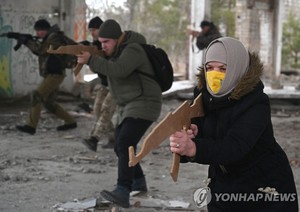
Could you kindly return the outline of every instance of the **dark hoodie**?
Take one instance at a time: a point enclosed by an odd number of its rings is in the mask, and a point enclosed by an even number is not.
[[[222,37],[222,36],[219,31],[217,27],[212,23],[211,24],[209,30],[206,34],[200,33],[200,34],[197,38],[196,44],[199,50],[203,50],[203,49],[207,48],[207,47],[210,43],[212,41],[218,38]]]
[[[191,161],[203,164],[209,164],[209,178],[211,178],[210,188],[212,193],[212,199],[208,207],[209,211],[226,211],[230,212],[239,211],[271,211],[280,211],[298,212],[298,206],[297,195],[292,171],[285,153],[274,138],[271,120],[270,103],[268,97],[263,91],[264,86],[260,79],[263,70],[263,66],[257,54],[251,54],[250,59],[249,70],[243,77],[232,92],[226,96],[218,98],[211,95],[207,90],[204,74],[204,69],[200,69],[198,85],[195,91],[195,97],[202,92],[202,97],[205,117],[193,120],[194,123],[198,125],[199,133],[195,139],[196,149],[196,155]],[[216,194],[244,194],[265,195],[265,193],[259,192],[258,189],[267,187],[275,188],[278,193],[284,195],[291,195],[289,201],[216,201]],[[183,161],[192,159],[182,157]]]
[[[42,41],[38,40],[30,40],[25,44],[32,52],[38,56],[39,66],[40,76],[45,77],[49,74],[53,74],[64,75],[65,71],[65,68],[63,63],[64,59],[64,55],[57,55],[46,53],[50,46],[52,46],[54,50],[55,49],[62,45],[65,45],[64,33],[61,31],[57,25],[53,25],[49,30],[48,33],[45,38],[42,39]]]

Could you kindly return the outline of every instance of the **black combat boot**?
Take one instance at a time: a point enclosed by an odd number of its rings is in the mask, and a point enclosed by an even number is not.
[[[28,125],[17,125],[16,128],[18,130],[22,132],[23,132],[33,135],[36,133],[36,129]]]
[[[101,196],[108,201],[109,201],[120,206],[124,208],[129,208],[130,206],[129,200],[130,192],[128,189],[123,186],[117,185],[117,187],[112,191],[111,192],[106,190],[101,191]]]
[[[77,128],[77,123],[76,122],[69,124],[65,124],[57,127],[57,131],[65,131],[71,129]]]
[[[83,140],[82,143],[89,149],[95,152],[97,151],[97,149],[98,139],[96,137],[92,136],[88,138]]]

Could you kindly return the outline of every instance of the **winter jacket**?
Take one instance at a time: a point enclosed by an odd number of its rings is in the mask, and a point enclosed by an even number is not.
[[[222,36],[215,25],[212,23],[209,30],[206,34],[200,33],[201,34],[197,37],[196,44],[199,50],[203,50],[203,49],[207,48],[207,47],[210,43],[212,41],[218,38],[222,37]]]
[[[117,123],[121,124],[124,119],[128,117],[139,118],[147,120],[154,121],[159,117],[162,103],[162,97],[160,88],[158,84],[154,79],[154,71],[146,54],[140,44],[146,44],[146,39],[141,34],[131,31],[125,31],[125,38],[122,44],[117,49],[112,57],[108,60],[95,55],[91,56],[88,64],[93,72],[103,74],[108,77],[109,88],[112,95],[118,106],[118,119]]]
[[[198,125],[199,132],[194,141],[196,145],[196,154],[194,158],[183,157],[182,161],[188,160],[202,164],[209,164],[209,177],[212,181],[209,185],[212,195],[212,199],[208,207],[209,211],[224,211],[228,212],[241,211],[273,211],[281,211],[298,212],[298,203],[296,190],[292,171],[285,153],[276,141],[274,137],[271,120],[270,103],[268,97],[263,91],[264,86],[260,79],[263,69],[261,62],[256,54],[250,54],[250,61],[251,59],[249,70],[232,92],[227,96],[220,98],[213,98],[206,89],[203,69],[201,69],[198,86],[195,90],[195,97],[202,92],[202,97],[205,116],[201,118],[194,119],[193,122]],[[267,198],[267,194],[257,190],[266,187],[275,188],[278,193],[282,195],[290,195],[289,201],[263,201],[260,199],[253,201],[247,198],[251,198],[250,194],[256,198],[265,195],[261,198]],[[233,195],[240,194],[247,194],[246,201],[231,201],[226,198],[217,200],[217,195],[224,193]]]
[[[63,75],[65,74],[64,55],[58,55],[46,53],[50,46],[52,46],[54,50],[55,49],[64,44],[64,32],[60,31],[57,25],[54,25],[54,26],[50,28],[48,35],[41,41],[37,40],[30,40],[25,44],[34,54],[38,56],[39,66],[40,76],[45,77],[49,74],[56,74]]]

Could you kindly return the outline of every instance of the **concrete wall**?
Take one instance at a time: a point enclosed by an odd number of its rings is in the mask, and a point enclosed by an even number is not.
[[[196,82],[196,75],[198,71],[197,70],[198,67],[201,66],[202,60],[202,52],[204,51],[199,52],[196,46],[194,50],[199,53],[197,53],[193,52],[192,45],[196,45],[194,44],[192,42],[192,36],[190,36],[189,39],[189,68],[188,79],[194,82]],[[192,0],[191,3],[191,25],[194,29],[199,31],[201,30],[199,26],[200,26],[201,21],[204,19],[205,15],[205,10],[206,0]]]
[[[17,32],[35,34],[33,27],[35,21],[41,18],[45,18],[52,24],[58,24],[65,33],[67,35],[78,40],[84,40],[86,35],[85,24],[85,1],[75,0],[53,0],[49,1],[39,0],[28,0],[24,1],[14,0],[1,0],[0,9],[0,33],[13,31]],[[0,97],[16,97],[26,95],[32,91],[38,85],[41,80],[39,74],[37,57],[30,52],[30,50],[23,46],[17,51],[12,50],[16,42],[14,39],[0,38]],[[74,78],[69,70],[68,74],[61,88],[66,91],[71,91],[74,84]]]
[[[249,0],[245,1],[243,0],[237,0],[236,37],[246,44],[249,49],[259,52],[261,58],[265,66],[265,76],[270,79],[279,78],[281,71],[281,61],[282,39],[282,28],[284,23],[287,19],[289,14],[291,13],[298,18],[300,17],[299,13],[300,9],[299,0]]]
[[[237,9],[236,20],[236,37],[242,41],[250,51],[254,51],[258,52],[265,66],[265,76],[270,77],[272,73],[274,65],[273,48],[275,27],[274,23],[275,17],[275,10],[274,3],[268,0],[264,0],[246,1],[239,0],[236,5]]]
[[[299,0],[284,0],[284,3],[285,9],[284,9],[286,17],[290,12],[292,13],[299,18],[300,16],[299,14],[300,8]]]

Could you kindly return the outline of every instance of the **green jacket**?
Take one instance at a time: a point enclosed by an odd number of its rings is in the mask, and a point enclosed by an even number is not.
[[[144,36],[136,32],[130,31],[125,31],[125,40],[117,49],[114,55],[108,60],[98,56],[92,55],[88,63],[88,64],[93,72],[107,75],[109,84],[110,91],[118,106],[118,124],[121,124],[124,119],[128,117],[139,118],[152,121],[156,121],[160,114],[162,102],[162,96],[160,88],[157,82],[154,80],[154,71],[146,54],[140,44],[145,44],[146,40]],[[122,47],[123,44],[126,45],[124,49]],[[153,76],[152,78],[146,75]]]
[[[65,66],[63,62],[64,60],[64,55],[56,55],[47,53],[47,51],[50,45],[55,49],[64,44],[64,33],[60,31],[57,25],[53,25],[55,26],[51,27],[48,34],[42,41],[38,40],[30,40],[25,44],[34,54],[38,56],[39,66],[40,76],[45,77],[49,74],[55,74],[64,75],[65,73]]]

